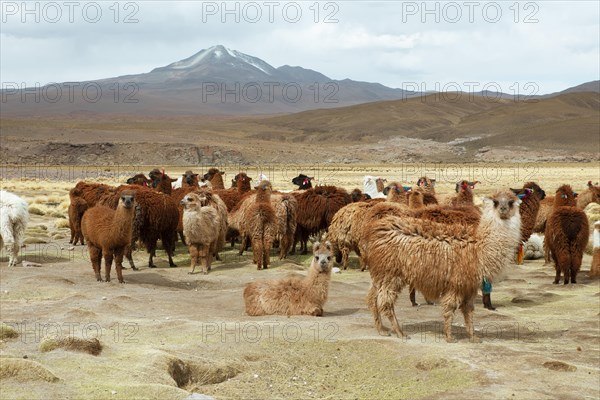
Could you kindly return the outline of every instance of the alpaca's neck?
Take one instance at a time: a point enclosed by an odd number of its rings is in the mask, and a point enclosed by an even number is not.
[[[492,277],[498,273],[501,269],[511,262],[514,255],[514,250],[520,240],[520,217],[518,213],[508,220],[502,220],[497,217],[492,210],[485,210],[478,226],[475,245],[478,253],[478,272],[482,277]]]
[[[331,273],[331,268],[329,268],[327,272],[319,272],[316,267],[310,266],[308,274],[304,281],[305,291],[305,296],[309,297],[313,299],[317,299],[318,301],[323,302],[326,300],[328,292],[328,287],[330,279]]]
[[[135,206],[128,209],[119,204],[113,217],[112,224],[112,230],[114,237],[123,238],[127,238],[131,237],[132,231],[132,223],[134,211]]]
[[[256,196],[256,200],[254,200],[258,203],[270,203],[270,192],[267,190],[258,190]]]

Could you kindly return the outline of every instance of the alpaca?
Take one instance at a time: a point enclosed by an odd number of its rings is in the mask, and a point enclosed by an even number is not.
[[[208,203],[207,195],[204,191],[199,193],[188,193],[180,202],[184,206],[183,219],[183,229],[185,237],[187,238],[191,260],[191,270],[188,274],[193,274],[197,265],[202,264],[203,273],[207,275],[211,268],[211,263],[212,255],[216,252],[217,244],[221,231],[221,217],[216,208],[211,207]]]
[[[182,174],[182,178],[181,187],[189,186],[197,188],[199,187],[199,182],[198,175],[200,174],[194,173],[190,170],[187,170],[189,171],[184,171],[186,172]]]
[[[376,328],[380,334],[386,334],[381,321],[380,312],[388,317],[396,334],[400,337],[404,335],[396,319],[394,304],[398,294],[406,284],[419,290],[429,299],[441,298],[444,320],[444,333],[448,342],[452,342],[451,325],[456,308],[460,308],[464,315],[467,334],[473,341],[477,340],[473,331],[473,301],[484,277],[492,277],[511,261],[514,249],[520,239],[520,215],[518,211],[520,200],[509,191],[498,191],[490,198],[485,199],[480,224],[470,227],[463,224],[444,224],[407,217],[388,216],[367,226],[367,260],[372,280],[372,284],[367,297],[367,302],[374,317]]]
[[[532,260],[539,259],[544,257],[543,244],[543,238],[536,234],[532,234],[529,238],[527,242],[523,246],[524,250],[524,254],[523,258],[526,260]]]
[[[384,198],[387,196],[383,193],[384,183],[388,181],[380,177],[368,176],[364,176],[363,181],[363,192],[369,195],[372,199],[380,198]]]
[[[122,263],[125,250],[131,244],[135,199],[135,191],[123,191],[120,195],[119,202],[116,210],[101,205],[93,207],[86,211],[82,219],[82,232],[88,243],[88,249],[97,281],[102,281],[100,272],[102,255],[104,255],[105,265],[105,281],[109,282],[112,263],[114,256],[118,280],[120,284],[124,282],[122,274]]]
[[[75,245],[79,242],[84,246],[84,237],[81,228],[81,219],[88,208],[88,204],[81,197],[81,190],[74,188],[69,191],[70,203],[68,210],[69,226],[71,232],[70,243]]]
[[[248,177],[246,173],[240,171],[235,177],[232,183],[235,182],[235,187],[227,189],[214,189],[213,193],[217,194],[225,203],[228,211],[231,212],[240,202],[246,196],[251,192],[251,184],[252,178]]]
[[[556,275],[553,284],[558,284],[562,273],[564,276],[564,284],[572,283],[576,283],[576,276],[581,266],[583,253],[588,241],[589,235],[589,225],[588,220],[584,212],[580,209],[576,207],[576,200],[575,195],[570,185],[562,185],[556,192],[553,210],[549,216],[546,225],[544,247],[545,251],[550,253],[555,265]]]
[[[270,199],[271,197],[272,187],[269,181],[262,181],[256,189],[256,195],[254,203],[248,211],[249,219],[243,222],[245,226],[241,229],[250,236],[253,253],[253,258],[258,270],[267,269],[270,262],[270,253],[275,237],[276,227],[275,225],[276,221],[275,212],[272,207]]]
[[[587,189],[577,196],[577,208],[583,209],[589,204],[593,202],[600,204],[600,186],[592,184],[592,181],[588,181],[588,189]]]
[[[431,179],[425,176],[423,176],[417,180],[417,186],[427,192],[433,195],[435,195],[435,189],[436,179]]]
[[[203,176],[205,180],[209,181],[211,184],[213,189],[225,189],[224,183],[223,180],[223,176],[226,172],[221,171],[220,172],[218,168],[210,168],[204,176]]]
[[[245,310],[247,314],[252,316],[271,315],[302,315],[323,316],[323,307],[327,299],[333,261],[331,244],[327,242],[322,245],[318,242],[313,245],[313,257],[307,276],[303,278],[294,277],[278,280],[248,283],[244,291]]]
[[[533,232],[535,223],[539,212],[541,202],[545,197],[545,192],[534,182],[526,182],[522,189],[511,189],[515,195],[522,200],[519,210],[521,217],[521,242],[517,250],[517,264],[522,264],[524,255],[524,243],[526,243]]]
[[[352,190],[350,194],[352,202],[356,202],[365,201],[371,199],[370,195],[363,193],[360,189],[356,188],[357,189]]]
[[[4,248],[9,256],[9,261],[8,266],[13,268],[17,264],[19,251],[23,243],[26,228],[29,221],[29,214],[27,202],[13,193],[2,190],[0,190],[0,248]]]
[[[129,184],[134,184],[142,186],[148,186],[152,184],[152,180],[146,177],[143,173],[139,173],[130,178],[127,179],[126,183]]]
[[[447,204],[453,206],[474,206],[473,189],[476,182],[469,182],[465,180],[457,183],[456,186],[456,191],[458,194],[454,196],[447,200]]]
[[[304,174],[299,174],[299,175],[291,180],[291,183],[298,186],[298,190],[303,190],[307,189],[312,188],[312,180],[314,180],[314,177],[310,177]]]
[[[592,263],[589,275],[591,277],[600,277],[600,221],[596,221],[594,225],[593,240],[593,254]]]

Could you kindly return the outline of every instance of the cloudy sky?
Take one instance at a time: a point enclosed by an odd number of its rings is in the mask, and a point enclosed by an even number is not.
[[[90,80],[144,72],[188,57],[202,49],[218,44],[258,57],[276,67],[286,64],[314,69],[334,79],[350,79],[375,82],[398,88],[416,84],[425,90],[436,90],[455,83],[462,89],[492,87],[508,93],[537,94],[549,93],[599,78],[600,62],[600,10],[598,1],[462,2],[362,1],[284,2],[280,1],[234,2],[162,2],[158,1],[106,2],[41,2],[24,4],[20,1],[2,1],[0,64],[2,84],[15,83],[31,86],[41,83]]]

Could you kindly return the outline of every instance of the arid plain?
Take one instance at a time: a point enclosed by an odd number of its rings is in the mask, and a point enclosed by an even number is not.
[[[458,315],[453,326],[458,343],[448,344],[443,340],[441,311],[438,305],[412,307],[404,291],[395,305],[400,322],[411,339],[378,336],[364,299],[371,281],[368,272],[360,272],[354,254],[349,269],[333,276],[323,317],[249,317],[244,314],[242,292],[245,284],[255,280],[305,273],[311,257],[298,255],[274,262],[270,270],[256,271],[249,253],[239,256],[236,249],[226,248],[222,262],[215,262],[210,275],[188,275],[189,259],[186,248],[178,242],[175,261],[179,268],[169,268],[164,251],[158,250],[156,270],[145,267],[147,256],[143,248],[134,254],[141,271],[124,270],[125,284],[95,282],[85,246],[70,246],[66,213],[69,190],[80,178],[117,185],[136,172],[148,172],[148,166],[61,166],[3,166],[1,188],[19,194],[30,203],[31,220],[21,258],[41,266],[8,268],[6,254],[2,254],[0,266],[0,319],[4,326],[0,349],[0,398],[97,399],[159,398],[184,400],[192,391],[220,398],[448,398],[490,397],[523,399],[538,398],[598,398],[600,394],[600,281],[587,278],[592,257],[586,253],[577,285],[553,285],[554,268],[540,260],[509,266],[495,285],[492,298],[498,310],[485,310],[478,296],[475,313],[476,333],[483,343],[470,343],[465,335],[462,317]],[[450,194],[457,179],[480,179],[475,194],[483,196],[500,187],[519,187],[526,181],[536,181],[551,195],[560,184],[571,183],[577,192],[584,190],[587,181],[600,179],[597,163],[549,164],[458,164],[414,163],[381,165],[277,164],[258,163],[244,166],[222,166],[228,182],[241,168],[256,180],[258,173],[266,173],[276,189],[293,189],[289,179],[301,172],[317,177],[317,181],[350,189],[361,187],[363,175],[377,175],[412,185],[421,174],[438,179],[438,192]],[[51,335],[63,337],[98,338],[104,350],[98,355],[62,350],[44,351],[43,338]],[[210,165],[164,166],[172,177],[188,169],[203,173]],[[15,329],[19,335],[10,339],[7,326]]]

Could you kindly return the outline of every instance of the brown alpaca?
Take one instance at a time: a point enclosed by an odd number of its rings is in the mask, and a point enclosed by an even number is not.
[[[256,190],[256,196],[254,202],[248,211],[248,219],[242,223],[246,226],[241,228],[250,236],[254,262],[257,264],[257,270],[267,269],[270,262],[270,251],[272,247],[276,232],[276,216],[270,201],[272,189],[270,182],[265,180],[260,183]]]
[[[248,177],[246,173],[240,171],[235,177],[234,181],[236,185],[235,187],[228,189],[213,189],[213,193],[217,194],[225,203],[228,211],[231,212],[251,191],[251,183],[252,178]]]
[[[147,178],[143,173],[139,173],[130,178],[127,179],[126,183],[129,184],[133,184],[143,186],[149,186],[152,184],[152,180]]]
[[[169,176],[165,174],[164,170],[153,169],[149,174],[149,176],[152,181],[152,187],[156,190],[162,193],[169,195],[172,193],[172,183],[176,181],[177,179],[170,178]]]
[[[435,187],[436,179],[429,179],[428,177],[424,176],[417,180],[417,186],[427,192],[433,195],[435,195]]]
[[[596,185],[593,185],[591,181],[587,183],[588,188],[577,196],[577,207],[583,210],[589,204],[593,202],[600,204],[600,186]]]
[[[352,202],[358,202],[365,201],[371,198],[368,194],[364,194],[360,189],[356,188],[357,189],[352,190],[350,194]]]
[[[125,250],[131,243],[135,200],[135,193],[131,191],[123,191],[120,195],[116,210],[101,205],[93,207],[86,211],[82,219],[82,230],[88,245],[90,257],[97,281],[102,281],[100,272],[102,255],[104,255],[105,265],[105,280],[110,282],[110,273],[113,259],[114,257],[118,279],[120,283],[124,282],[122,274],[122,263]]]
[[[546,254],[550,253],[555,265],[556,275],[553,284],[558,284],[562,273],[564,276],[564,284],[572,283],[576,283],[576,277],[582,262],[583,253],[588,241],[589,235],[589,225],[588,220],[584,212],[576,207],[576,199],[574,193],[569,185],[562,185],[556,192],[553,210],[548,219],[546,225],[544,241],[544,248]]]
[[[589,275],[591,277],[600,277],[600,221],[596,221],[594,225],[593,238],[593,254],[592,263]]]
[[[218,168],[210,168],[204,176],[204,179],[208,180],[211,184],[213,189],[225,189],[224,183],[223,180],[223,176],[226,172],[221,171],[220,172]]]
[[[197,193],[189,193],[180,201],[184,208],[183,216],[184,234],[188,241],[188,246],[191,259],[191,270],[188,274],[193,274],[195,270],[196,266],[202,265],[203,273],[207,274],[211,267],[212,255],[217,252],[218,241],[221,234],[221,216],[216,209],[210,206],[206,192],[201,192]]]
[[[293,277],[277,280],[249,283],[244,290],[245,313],[252,316],[271,315],[302,315],[323,316],[323,307],[327,299],[333,261],[331,244],[327,242],[323,245],[317,242],[313,246],[313,258],[306,277],[304,278]]]
[[[103,184],[91,183],[92,182],[79,181],[73,189],[77,189],[76,196],[81,197],[87,203],[88,207],[92,207],[98,204],[99,201],[104,197],[115,194],[116,187]]]
[[[84,237],[81,228],[81,220],[85,212],[88,208],[88,205],[81,196],[81,190],[74,188],[69,191],[70,203],[68,210],[69,226],[71,234],[69,243],[76,245],[79,241],[84,246]]]
[[[458,194],[452,197],[447,201],[450,206],[474,206],[473,190],[475,183],[464,180],[458,183],[457,182],[456,190]],[[469,183],[473,183],[472,185]]]
[[[545,192],[534,182],[526,182],[522,189],[510,189],[514,194],[522,200],[519,209],[521,217],[521,242],[517,250],[517,264],[522,264],[524,255],[524,245],[529,239],[533,231],[539,211],[541,202],[545,197]]]
[[[453,341],[451,330],[452,319],[456,309],[460,308],[464,315],[467,334],[472,340],[476,340],[473,330],[473,301],[484,277],[492,277],[511,261],[514,249],[520,239],[520,216],[518,210],[519,200],[510,191],[500,191],[484,201],[483,215],[478,225],[469,227],[462,224],[444,224],[407,217],[388,216],[367,226],[366,231],[368,253],[367,258],[372,284],[367,297],[367,302],[372,313],[379,333],[386,334],[381,321],[381,313],[388,317],[396,334],[400,337],[403,333],[396,318],[394,304],[398,294],[406,284],[413,287],[430,299],[440,298],[444,317],[444,331],[447,341]]]
[[[198,175],[200,174],[194,173],[190,170],[186,170],[182,175],[182,180],[181,187],[190,187],[199,188],[199,180]]]

